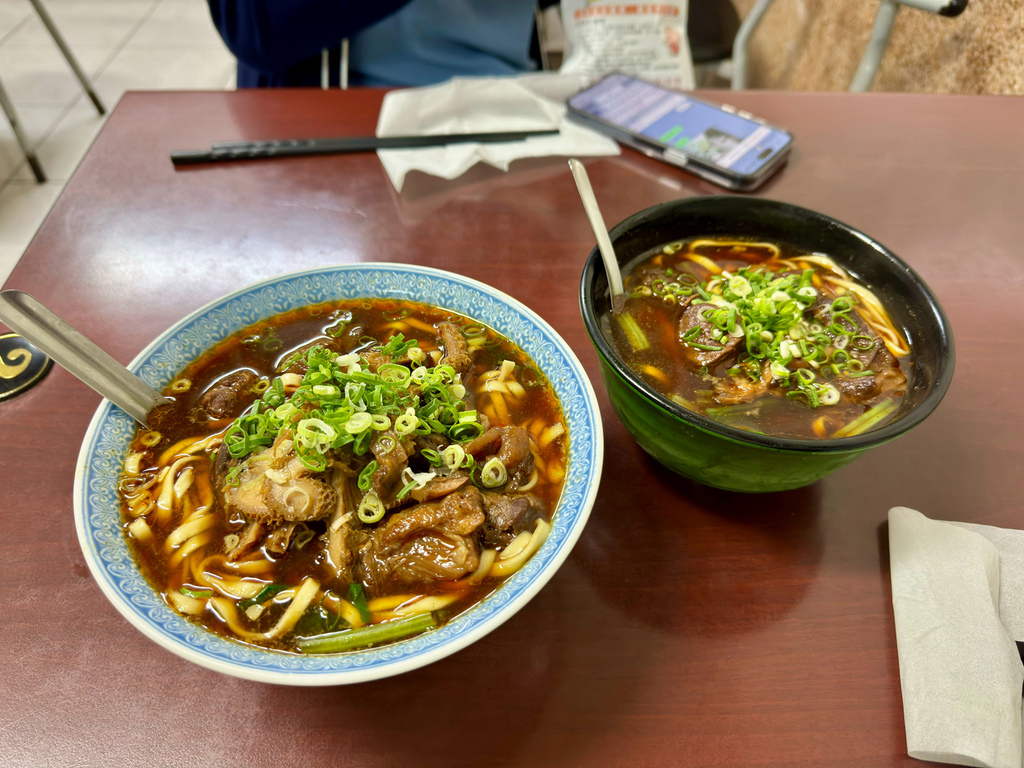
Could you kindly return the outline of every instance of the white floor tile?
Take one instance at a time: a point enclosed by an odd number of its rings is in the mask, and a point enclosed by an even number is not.
[[[22,130],[26,136],[30,145],[38,153],[41,145],[63,116],[68,108],[60,106],[26,106],[16,109]],[[0,185],[24,165],[25,178],[33,178],[30,171],[24,161],[24,155],[7,121],[0,118]]]
[[[22,254],[24,249],[0,246],[0,286],[3,286],[12,271],[16,265]]]
[[[220,48],[226,48],[213,23],[207,3],[203,0],[164,0],[142,25],[131,41],[132,45],[146,44],[159,45],[180,45],[194,47],[208,46]]]
[[[126,42],[134,30],[153,9],[159,0],[62,0],[55,2],[44,0],[44,6],[52,18],[61,35],[73,52],[81,45],[118,47]],[[52,45],[52,37],[33,10],[29,20],[8,38],[4,43],[18,46],[33,45]]]
[[[2,41],[22,24],[30,19],[34,14],[31,5],[25,0],[0,0],[0,41]]]
[[[0,117],[0,286],[4,283],[103,124],[79,84],[27,0],[0,0],[0,76],[50,180],[37,185],[5,120]],[[233,89],[235,85],[235,60],[227,50],[213,26],[205,0],[44,0],[60,31],[111,110],[126,89]]]
[[[235,59],[226,48],[198,48],[138,46],[133,43],[125,47],[106,68],[96,82],[97,91],[109,106],[117,102],[126,90],[178,89],[211,89],[222,90],[235,67]]]
[[[29,243],[63,188],[64,182],[59,181],[40,184],[33,181],[11,180],[0,191],[0,249],[20,249],[22,252]]]
[[[90,101],[83,98],[55,124],[44,140],[36,148],[38,158],[49,181],[59,181],[66,182],[70,178],[105,122],[105,116],[100,116]],[[18,169],[16,178],[24,180],[33,180],[32,170],[25,164]]]
[[[76,100],[82,92],[81,86],[58,49],[52,42],[48,45],[19,46],[8,43],[0,45],[0,75],[10,98],[18,109],[25,105],[67,105]],[[115,46],[91,46],[81,45],[75,47],[73,52],[81,67],[93,77],[113,55]]]

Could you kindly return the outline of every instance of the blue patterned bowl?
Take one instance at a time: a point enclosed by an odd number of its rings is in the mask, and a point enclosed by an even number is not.
[[[256,648],[214,635],[171,610],[140,573],[121,530],[117,483],[135,426],[130,416],[108,402],[101,404],[90,425],[80,452],[74,490],[75,523],[86,561],[104,594],[136,628],[163,647],[192,662],[223,673],[264,682],[298,685],[330,685],[360,682],[398,674],[434,662],[474,642],[506,621],[538,592],[564,562],[586,523],[598,489],[603,458],[603,435],[599,409],[589,379],[573,352],[551,327],[529,308],[495,289],[474,280],[428,268],[396,264],[359,264],[287,274],[243,289],[211,303],[173,326],[142,351],[128,367],[156,388],[162,390],[187,363],[225,337],[264,318],[299,307],[339,299],[370,297],[406,299],[440,306],[474,318],[515,341],[539,365],[555,389],[566,418],[570,440],[569,459],[563,494],[553,517],[552,533],[531,560],[492,594],[445,625],[417,637],[375,649],[325,656],[304,656]]]

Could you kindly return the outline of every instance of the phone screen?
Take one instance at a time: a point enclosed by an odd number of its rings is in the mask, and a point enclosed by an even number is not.
[[[607,76],[592,87],[572,97],[569,103],[575,109],[591,115],[597,119],[736,174],[753,175],[789,146],[792,137],[787,133],[660,86],[624,75]]]

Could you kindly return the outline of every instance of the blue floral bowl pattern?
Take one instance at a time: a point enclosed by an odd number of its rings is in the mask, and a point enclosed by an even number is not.
[[[255,648],[211,634],[171,610],[140,574],[121,529],[117,482],[136,425],[125,412],[105,401],[95,413],[81,448],[74,487],[74,509],[79,539],[89,567],[105,595],[134,626],[163,647],[190,661],[223,673],[264,682],[299,685],[331,685],[359,682],[398,674],[438,660],[474,642],[508,619],[537,593],[563,563],[583,529],[597,494],[603,460],[603,435],[599,409],[589,379],[572,351],[549,325],[525,305],[480,282],[430,268],[397,264],[358,264],[286,274],[243,289],[211,303],[173,326],[139,354],[129,367],[154,387],[162,390],[187,363],[225,337],[260,320],[299,307],[340,299],[375,297],[406,299],[440,306],[476,319],[515,341],[535,360],[555,389],[566,419],[570,443],[568,468],[562,497],[554,514],[552,533],[530,561],[491,595],[444,626],[414,638],[375,649],[325,656],[304,656]]]

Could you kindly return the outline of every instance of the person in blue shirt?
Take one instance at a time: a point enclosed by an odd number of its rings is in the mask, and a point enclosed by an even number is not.
[[[330,86],[338,86],[341,40],[349,39],[349,85],[421,86],[438,83],[457,75],[510,75],[537,68],[531,56],[536,6],[535,0],[311,0],[208,0],[213,21],[225,43],[238,59],[237,87],[321,86],[322,50],[328,50]]]

